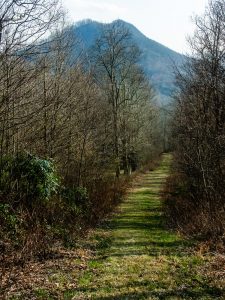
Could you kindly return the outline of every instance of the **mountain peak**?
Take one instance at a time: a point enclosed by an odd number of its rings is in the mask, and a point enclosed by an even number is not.
[[[142,52],[141,59],[139,63],[142,68],[145,72],[146,76],[149,78],[159,95],[161,103],[167,103],[169,100],[174,88],[174,82],[173,65],[175,64],[179,66],[184,62],[185,57],[182,55],[155,41],[147,37],[138,29],[132,24],[120,19],[115,20],[110,23],[102,23],[89,19],[78,22],[74,26],[74,31],[77,36],[82,40],[83,44],[86,49],[90,48],[94,43],[96,38],[100,35],[102,28],[103,24],[121,24],[129,29],[132,35],[133,40],[139,47]]]

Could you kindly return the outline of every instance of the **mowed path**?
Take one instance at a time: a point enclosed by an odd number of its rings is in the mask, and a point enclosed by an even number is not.
[[[163,222],[163,218],[161,210],[160,193],[163,184],[169,172],[170,155],[164,155],[160,166],[154,171],[145,173],[139,177],[121,207],[119,212],[109,224],[97,231],[94,237],[97,247],[96,256],[89,261],[88,267],[80,277],[78,281],[78,288],[72,293],[73,297],[65,297],[65,299],[96,299],[100,300],[119,299],[121,300],[130,299],[220,299],[221,295],[219,291],[208,283],[202,272],[199,272],[206,262],[204,258],[193,253],[190,249],[190,245],[179,236],[166,230]]]

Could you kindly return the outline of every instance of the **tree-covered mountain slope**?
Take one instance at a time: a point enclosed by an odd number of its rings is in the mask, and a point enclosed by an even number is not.
[[[129,29],[133,37],[134,41],[139,47],[142,53],[140,61],[140,65],[144,70],[146,74],[150,79],[159,95],[160,102],[163,104],[167,104],[173,91],[174,87],[174,76],[173,71],[174,65],[179,66],[184,62],[185,56],[180,54],[157,42],[147,37],[134,26],[131,24],[121,20],[117,20],[113,22],[119,22]],[[90,20],[86,20],[76,23],[73,27],[73,31],[75,36],[79,38],[85,50],[88,50],[94,44],[95,40],[99,35],[103,24],[95,21]]]

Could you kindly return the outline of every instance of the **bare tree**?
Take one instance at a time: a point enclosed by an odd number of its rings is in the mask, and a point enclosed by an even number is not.
[[[94,68],[95,78],[98,85],[103,90],[106,97],[111,108],[111,117],[113,132],[113,154],[115,166],[116,177],[119,177],[121,160],[120,138],[120,127],[119,120],[120,122],[121,111],[125,111],[125,107],[132,106],[135,96],[137,101],[138,90],[143,81],[138,76],[137,62],[140,56],[140,52],[137,46],[133,43],[131,34],[127,28],[119,21],[109,25],[103,25],[101,36],[96,40],[95,47],[91,50]],[[125,153],[127,153],[126,147],[127,141],[123,140],[123,145]],[[125,154],[125,161],[127,161],[127,154]],[[131,85],[133,85],[133,89],[132,91]],[[135,65],[136,67],[136,73],[135,70]]]
[[[225,104],[224,100],[225,92],[225,15],[225,1],[214,0],[210,2],[203,17],[196,17],[195,21],[196,25],[196,31],[194,36],[190,41],[193,52],[185,67],[178,75],[178,85],[180,90],[177,96],[176,121],[175,128],[175,136],[179,158],[179,168],[187,175],[189,182],[192,195],[190,198],[196,205],[204,206],[208,212],[212,225],[213,230],[220,232],[223,228],[222,221],[216,224],[217,229],[213,228],[218,214],[222,210],[224,215],[224,193],[225,175],[224,171],[225,161],[225,141],[224,137],[225,131]]]
[[[15,152],[18,147],[16,140],[18,140],[18,128],[23,125],[35,115],[35,111],[36,105],[32,104],[32,95],[34,91],[34,82],[37,77],[37,72],[41,68],[37,68],[35,62],[37,52],[44,51],[44,46],[47,42],[40,42],[61,17],[61,8],[57,1],[32,0],[26,1],[13,0],[11,1],[0,1],[0,63],[1,67],[0,78],[0,115],[1,129],[0,133],[1,147],[1,158],[4,153]]]

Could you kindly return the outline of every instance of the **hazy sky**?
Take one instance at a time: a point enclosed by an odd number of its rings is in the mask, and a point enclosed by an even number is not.
[[[61,0],[69,15],[70,21],[75,22],[85,19],[91,19],[104,22],[110,22],[116,19],[122,19],[133,24],[147,36],[152,39],[157,41],[179,52],[186,53],[186,36],[192,33],[194,27],[191,21],[191,17],[194,14],[201,14],[204,12],[204,8],[208,1],[206,0]]]

